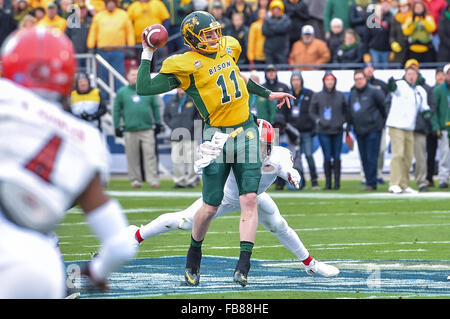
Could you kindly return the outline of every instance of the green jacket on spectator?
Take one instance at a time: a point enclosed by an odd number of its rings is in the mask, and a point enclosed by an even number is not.
[[[125,132],[130,131],[136,131],[140,130],[153,129],[155,124],[161,124],[160,109],[159,103],[156,96],[139,96],[136,92],[136,85],[129,85],[123,87],[118,90],[114,102],[113,115],[114,127],[115,129],[122,128]],[[121,119],[123,120],[123,124],[121,123]]]
[[[350,10],[352,6],[355,2],[355,0],[327,0],[325,5],[324,16],[324,28],[325,32],[330,32],[330,23],[332,19],[336,17],[342,19],[343,23],[344,29],[350,28]]]
[[[277,110],[275,102],[265,98],[258,96],[254,94],[250,94],[249,99],[250,112],[256,115],[258,119],[262,119],[266,120],[272,124],[273,124],[274,120]]]

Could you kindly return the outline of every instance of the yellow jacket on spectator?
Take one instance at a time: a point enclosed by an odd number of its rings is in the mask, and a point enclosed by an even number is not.
[[[410,50],[417,53],[422,53],[428,51],[432,40],[432,34],[436,29],[436,24],[433,17],[427,14],[423,17],[415,17],[413,21],[413,16],[407,17],[402,27],[403,34],[408,37],[409,47]]]
[[[63,34],[65,31],[67,23],[66,19],[63,18],[58,15],[57,15],[52,19],[47,15],[45,15],[38,23],[38,25],[42,26],[46,26],[59,29]]]
[[[94,9],[97,14],[105,9],[105,4],[104,0],[87,0],[86,3],[90,11],[92,7]]]
[[[141,40],[141,35],[143,30],[147,27],[154,24],[162,24],[163,21],[170,18],[170,15],[166,7],[162,1],[158,0],[152,0],[144,2],[137,0],[128,7],[127,13],[129,17],[132,22],[134,27],[135,41],[140,44]]]
[[[41,7],[45,9],[47,8],[49,3],[53,2],[55,0],[28,0],[28,4],[32,7],[34,8]]]
[[[249,30],[248,41],[247,56],[249,61],[265,61],[266,57],[264,51],[264,47],[265,37],[262,33],[262,27],[264,20],[259,19],[251,24]]]
[[[133,27],[131,22],[126,12],[123,9],[117,8],[111,12],[104,10],[95,15],[92,21],[87,40],[87,46],[89,49],[98,48],[102,48],[112,46],[135,46],[135,41]]]

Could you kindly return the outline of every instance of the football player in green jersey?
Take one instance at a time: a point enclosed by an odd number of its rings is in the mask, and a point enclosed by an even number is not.
[[[259,153],[259,138],[256,122],[249,110],[249,92],[278,102],[278,108],[286,103],[290,108],[289,99],[295,97],[283,92],[273,92],[244,77],[236,64],[242,49],[234,37],[222,36],[220,25],[210,13],[202,11],[195,11],[186,16],[181,25],[181,33],[185,43],[193,50],[177,55],[171,56],[164,60],[160,72],[152,79],[150,75],[151,59],[156,48],[150,47],[146,41],[148,29],[144,29],[142,37],[143,52],[137,80],[137,94],[142,95],[151,95],[163,93],[179,87],[192,97],[199,112],[205,122],[204,140],[212,140],[214,132],[227,133],[234,132],[234,139],[223,148],[223,154],[203,169],[202,184],[203,204],[194,217],[190,246],[187,256],[185,275],[186,285],[199,285],[201,256],[201,246],[211,221],[222,201],[224,185],[232,168],[239,187],[241,209],[240,230],[240,256],[232,279],[244,287],[247,283],[247,276],[250,269],[250,258],[255,240],[258,218],[256,200],[256,195],[261,175],[261,161],[258,155],[250,156]]]

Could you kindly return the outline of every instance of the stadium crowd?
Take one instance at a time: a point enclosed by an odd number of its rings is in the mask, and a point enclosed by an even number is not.
[[[450,6],[446,0],[210,0],[57,0],[0,0],[0,45],[10,33],[17,29],[40,25],[58,28],[71,39],[77,53],[97,52],[124,76],[127,72],[127,66],[140,63],[142,30],[150,24],[163,24],[169,32],[169,43],[155,54],[154,71],[158,71],[158,61],[169,55],[187,50],[180,33],[180,25],[185,15],[195,10],[207,10],[221,23],[223,34],[232,36],[239,41],[243,51],[237,64],[244,70],[265,69],[265,82],[261,80],[262,85],[274,91],[289,92],[296,97],[290,110],[276,111],[275,103],[259,98],[250,99],[252,112],[272,123],[286,133],[289,142],[305,153],[311,177],[311,187],[318,188],[316,167],[311,150],[312,138],[317,134],[324,157],[325,189],[340,189],[340,150],[345,136],[353,129],[357,140],[361,157],[363,182],[367,191],[376,190],[379,183],[384,183],[381,172],[385,148],[386,126],[391,137],[393,158],[389,191],[394,193],[411,192],[408,181],[401,170],[409,170],[415,157],[415,180],[419,191],[425,191],[434,184],[433,177],[438,170],[439,188],[448,188],[450,163],[447,131],[450,123],[449,101],[446,94],[450,78],[449,72],[450,49]],[[322,69],[324,64],[329,64],[328,69],[355,69],[355,85],[348,98],[336,90],[336,77],[328,70],[323,79],[323,91],[314,93],[303,86],[302,70]],[[394,65],[405,69],[405,77],[399,80],[390,79],[388,84],[373,78],[374,67],[387,68]],[[428,87],[420,73],[420,69],[429,63],[444,66],[436,69],[436,87]],[[415,106],[409,115],[410,123],[400,122],[401,115],[395,114],[395,105],[409,99]],[[292,70],[291,83],[281,83],[277,77],[277,69]],[[368,126],[359,118],[361,113],[377,115],[376,125]],[[434,168],[437,148],[440,152],[438,169]],[[301,161],[296,156],[297,169],[302,173]],[[99,76],[106,79],[106,72],[100,69]],[[285,183],[277,182],[277,189],[283,189]],[[115,87],[118,91],[123,85],[117,80]],[[381,92],[373,92],[372,87],[378,87]],[[362,126],[370,131],[361,131]]]

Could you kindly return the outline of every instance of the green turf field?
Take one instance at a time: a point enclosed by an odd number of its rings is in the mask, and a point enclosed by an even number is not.
[[[298,234],[312,256],[319,260],[332,261],[342,268],[353,261],[379,263],[408,262],[426,271],[427,267],[437,267],[450,273],[450,192],[431,187],[430,193],[423,193],[412,196],[387,194],[387,185],[381,185],[377,192],[363,192],[358,180],[344,180],[339,191],[308,190],[296,191],[269,191],[289,224]],[[171,181],[163,181],[161,189],[153,190],[147,187],[137,190],[131,189],[127,180],[115,179],[110,182],[108,189],[111,195],[119,200],[126,213],[129,222],[136,225],[145,224],[163,213],[181,210],[189,206],[201,191],[201,186],[191,190],[173,190]],[[350,298],[378,297],[382,298],[401,297],[430,297],[427,293],[415,293],[392,294],[384,292],[363,293],[357,289],[351,292],[319,290],[313,291],[290,290],[212,293],[193,294],[182,291],[154,297],[173,298]],[[93,235],[79,210],[74,207],[56,231],[60,238],[60,246],[66,262],[86,260],[98,249],[98,241]],[[233,257],[239,256],[239,211],[213,221],[203,244],[203,255]],[[177,256],[185,256],[189,245],[190,231],[177,230],[151,238],[143,242],[136,258],[151,258]],[[296,257],[282,246],[276,237],[260,226],[257,233],[252,259],[294,262]],[[437,294],[431,297],[438,298],[450,296]],[[178,269],[182,277],[184,266]],[[248,279],[251,283],[251,272]]]

